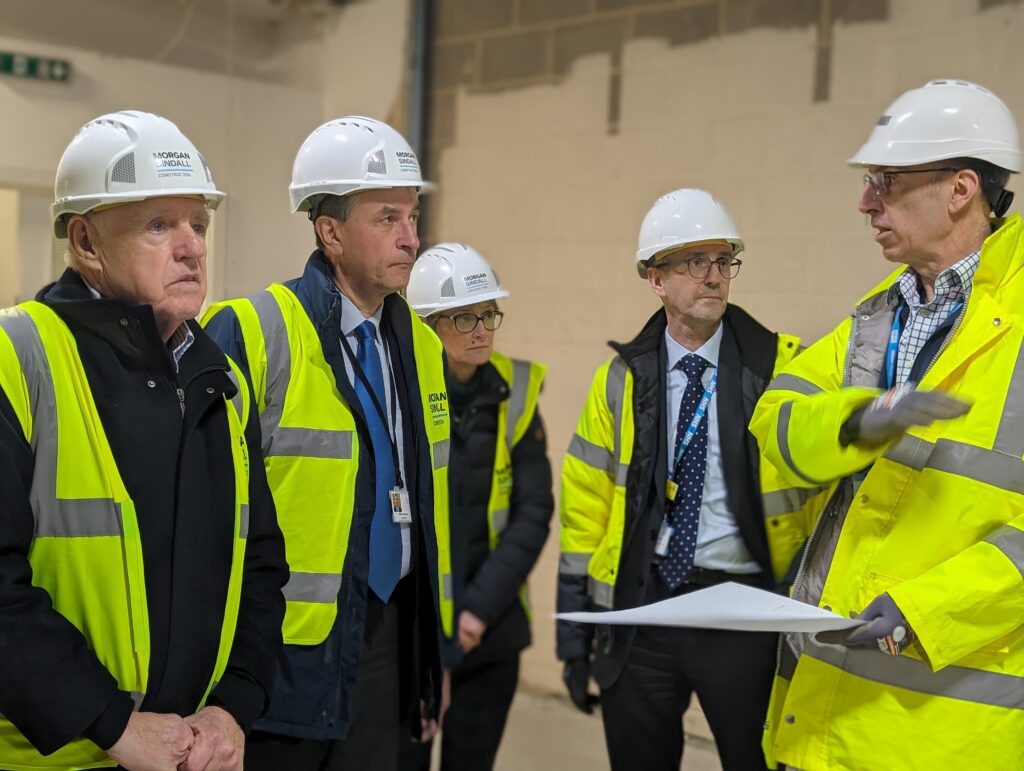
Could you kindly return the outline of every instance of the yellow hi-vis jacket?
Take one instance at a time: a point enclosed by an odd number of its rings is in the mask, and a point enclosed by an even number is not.
[[[512,489],[512,451],[526,433],[536,413],[538,401],[547,369],[545,364],[510,358],[494,350],[489,360],[509,387],[509,397],[500,403],[498,409],[497,437],[488,508],[489,547],[493,551],[508,523]],[[526,583],[519,594],[528,616],[529,608]]]
[[[787,367],[761,399],[751,425],[765,459],[788,484],[810,490],[826,485],[831,497],[818,518],[794,588],[794,596],[845,616],[862,610],[878,595],[888,592],[915,631],[918,640],[897,658],[869,649],[822,645],[802,634],[785,637],[765,732],[767,758],[807,771],[846,769],[1024,768],[1024,419],[1024,320],[1014,299],[1024,263],[1024,227],[1016,214],[985,241],[967,303],[918,387],[946,392],[974,404],[967,416],[913,430],[875,450],[839,442],[840,428],[853,412],[876,397],[895,308],[886,299],[899,270],[870,292],[849,318]],[[857,487],[850,476],[865,469],[866,475]]]
[[[589,393],[563,465],[562,476],[560,555],[559,573],[561,577],[586,576],[589,600],[597,608],[610,609],[616,606],[616,586],[627,520],[638,512],[628,512],[627,478],[637,444],[634,432],[634,411],[639,399],[649,406],[652,399],[664,399],[664,394],[634,394],[634,373],[620,354],[603,363],[595,373]],[[776,579],[781,579],[803,540],[791,535],[802,528],[789,522],[792,517],[802,518],[802,497],[770,473],[761,477],[774,484],[763,499],[772,566]],[[799,351],[799,338],[785,334],[773,335],[763,329],[763,334],[777,346],[761,385],[774,373],[791,360]],[[741,310],[731,305],[724,322]],[[648,459],[654,457],[649,447],[644,447],[641,454]],[[650,335],[653,319],[640,335]]]
[[[147,691],[150,645],[142,547],[136,511],[119,473],[71,332],[55,312],[42,303],[31,301],[0,312],[0,386],[7,395],[35,458],[32,493],[35,534],[28,556],[35,585],[49,592],[54,608],[81,632],[88,646],[116,680],[120,689],[131,693],[138,706]],[[228,362],[239,386],[237,395],[226,403],[235,473],[234,538],[226,606],[214,669],[203,702],[225,670],[234,638],[240,602],[248,521],[249,465],[244,431],[249,409],[248,388],[235,364]],[[0,768],[16,771],[58,771],[116,766],[103,750],[87,739],[76,739],[48,756],[41,756],[11,722],[0,716]]]
[[[264,462],[285,543],[290,578],[283,590],[287,604],[282,634],[287,645],[317,645],[327,638],[336,620],[355,503],[357,473],[361,452],[355,417],[338,390],[330,364],[325,360],[319,334],[294,291],[277,283],[250,298],[227,301],[211,306],[203,320],[204,326],[223,307],[233,308],[242,332],[251,380],[261,418]],[[436,400],[446,400],[441,343],[410,309],[412,339],[424,419],[424,432],[430,443],[434,502],[432,519],[437,541],[426,546],[436,550],[436,599],[444,635],[452,636],[454,619],[449,534],[447,473],[450,425],[447,407]]]

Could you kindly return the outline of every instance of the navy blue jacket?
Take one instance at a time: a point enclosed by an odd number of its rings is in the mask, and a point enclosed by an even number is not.
[[[369,535],[375,500],[373,455],[359,465],[352,526],[340,592],[338,617],[326,641],[316,646],[285,645],[269,712],[255,727],[259,730],[317,740],[344,740],[351,722],[350,701],[361,654],[367,598]],[[436,575],[436,550],[424,547],[434,542],[432,474],[418,471],[431,468],[429,442],[425,435],[412,341],[411,319],[407,304],[395,294],[385,299],[381,327],[391,353],[403,418],[406,482],[413,499],[415,519],[421,526],[413,529],[413,569],[405,581],[415,581],[415,606],[402,609],[406,616],[402,626],[413,639],[402,639],[402,693],[410,696],[400,708],[414,731],[419,731],[419,701],[424,698],[435,716],[439,707],[442,675],[441,651],[432,575]],[[340,343],[341,295],[334,282],[325,256],[318,250],[310,256],[302,276],[284,284],[295,293],[319,334],[323,354],[334,374],[339,392],[354,414],[359,438],[364,447],[372,444],[359,402],[346,373],[344,354]],[[248,375],[248,364],[237,315],[228,307],[210,319],[205,330]]]

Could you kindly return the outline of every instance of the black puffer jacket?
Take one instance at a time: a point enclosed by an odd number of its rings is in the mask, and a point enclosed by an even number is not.
[[[551,467],[546,452],[546,435],[538,411],[524,436],[513,449],[511,506],[508,523],[493,553],[489,546],[488,511],[497,436],[498,407],[509,395],[508,385],[490,363],[479,368],[469,383],[448,382],[453,417],[450,473],[452,541],[456,579],[464,584],[461,606],[488,624],[482,643],[461,662],[465,669],[480,663],[514,656],[531,643],[530,624],[518,593],[536,562],[548,535],[553,506]]]

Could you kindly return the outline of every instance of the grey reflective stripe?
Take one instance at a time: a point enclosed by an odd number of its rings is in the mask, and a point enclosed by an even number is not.
[[[451,573],[443,573],[441,583],[442,591],[442,596],[444,600],[453,600],[454,596],[453,591],[453,581]]]
[[[793,391],[805,395],[813,395],[821,392],[822,389],[810,381],[795,375],[789,374],[780,374],[771,381],[766,391],[781,390]]]
[[[997,548],[1010,560],[1024,577],[1024,531],[1012,526],[1007,525],[999,528],[988,536],[984,540]]]
[[[10,338],[25,377],[31,402],[32,430],[29,440],[34,454],[33,480],[30,495],[35,521],[35,536],[40,537],[76,537],[121,536],[122,530],[120,509],[112,499],[56,499],[58,433],[55,391],[51,371],[40,335],[34,321],[24,310],[15,308],[0,313],[0,325]]]
[[[278,426],[272,433],[269,442],[265,441],[265,456],[295,456],[334,459],[351,459],[353,450],[353,431],[347,430],[315,429],[283,427]]]
[[[588,593],[593,601],[597,606],[610,609],[613,607],[614,593],[614,587],[612,584],[596,580],[592,576],[588,576]]]
[[[239,537],[244,539],[248,537],[249,527],[249,504],[240,504],[240,512]]]
[[[492,514],[492,526],[495,533],[498,534],[502,533],[507,526],[509,517],[509,508],[503,508],[494,511]]]
[[[449,462],[450,446],[450,439],[444,439],[432,444],[433,467],[435,471],[447,467]]]
[[[993,446],[994,450],[1019,458],[1024,454],[1024,343],[1019,349],[1010,379],[997,433]]]
[[[615,478],[616,485],[621,486],[625,486],[627,481],[629,468],[628,464],[624,464],[620,463],[617,468]]]
[[[234,369],[229,366],[227,373],[229,378],[235,386],[236,394],[230,400],[234,406],[243,432],[245,431],[246,416],[243,414],[244,410],[244,405],[242,391],[242,386]]]
[[[825,487],[817,487],[813,488],[790,488],[762,494],[764,517],[773,517],[796,512],[801,509],[807,500],[823,491]]]
[[[789,444],[789,424],[793,402],[789,401],[781,404],[777,425],[777,440],[780,452],[784,461],[793,473],[811,484],[820,485],[823,481],[810,478],[797,468],[793,461]]]
[[[265,406],[260,416],[264,457],[268,455],[275,440],[274,434],[278,430],[283,413],[283,407],[290,380],[291,359],[286,326],[281,308],[273,294],[265,290],[249,298],[258,318],[264,341],[267,361],[263,398]]]
[[[49,501],[42,501],[36,514],[35,537],[73,537],[122,536],[122,522],[120,508],[112,499],[53,499]]]
[[[527,395],[529,390],[531,366],[530,362],[517,359],[512,359],[513,369],[508,406],[506,431],[507,441],[510,449],[513,445],[513,438],[517,424],[524,414],[526,409]]]
[[[292,571],[282,591],[286,600],[315,603],[335,603],[341,586],[341,575],[332,573],[309,573]]]
[[[606,448],[590,442],[578,434],[574,434],[568,448],[568,454],[593,468],[612,475],[615,470],[615,459],[611,451]]]
[[[144,694],[140,692],[135,691],[131,691],[129,694],[133,702],[133,711],[140,711],[142,703],[144,699]]]
[[[929,469],[951,474],[996,487],[1003,490],[1024,494],[1024,463],[1020,458],[958,441],[941,439],[934,443],[915,437],[905,435],[885,452],[883,458],[918,471]]]
[[[624,408],[625,390],[625,383],[627,368],[625,363],[621,356],[615,356],[611,362],[608,369],[606,380],[606,401],[613,416],[614,427],[613,434],[614,442],[612,471],[616,468],[622,456],[621,439],[621,432]]]
[[[852,675],[878,683],[932,696],[937,696],[1010,709],[1024,709],[1024,678],[1017,676],[952,665],[935,672],[926,664],[906,656],[888,656],[875,651],[818,644],[808,635],[808,646],[805,651],[810,656],[839,668]]]
[[[558,572],[564,575],[586,575],[592,553],[564,552],[560,553]]]

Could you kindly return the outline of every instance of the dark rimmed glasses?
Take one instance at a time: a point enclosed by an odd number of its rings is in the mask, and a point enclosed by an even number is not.
[[[735,278],[739,271],[743,261],[735,258],[726,258],[722,257],[712,260],[705,256],[698,255],[686,258],[670,259],[653,266],[659,268],[675,268],[685,264],[691,277],[701,280],[708,278],[713,266],[717,268],[722,277],[729,279]]]
[[[500,327],[504,313],[499,310],[489,310],[480,315],[468,312],[461,312],[448,315],[439,315],[438,318],[444,318],[450,321],[458,332],[465,334],[473,331],[478,323],[482,323],[485,329],[489,331],[495,331]]]
[[[962,170],[957,167],[941,167],[928,169],[886,170],[865,173],[863,177],[865,185],[869,185],[876,196],[880,198],[888,194],[896,176],[907,174],[951,172],[956,172]]]

